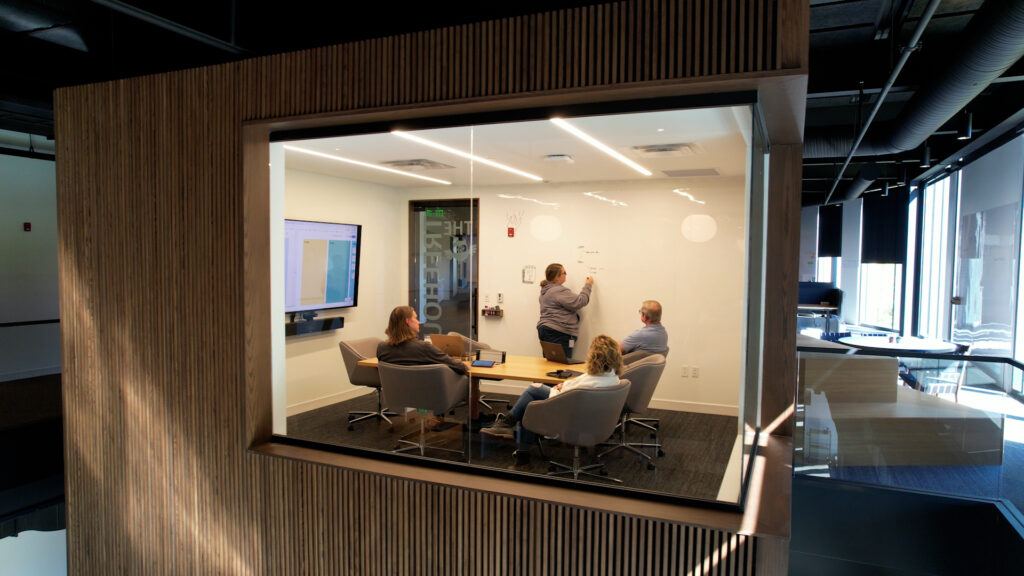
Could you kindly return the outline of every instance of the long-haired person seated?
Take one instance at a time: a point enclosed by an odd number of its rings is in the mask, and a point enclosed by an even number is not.
[[[391,312],[385,332],[387,339],[379,344],[376,355],[379,361],[408,366],[434,364],[445,364],[461,376],[467,374],[468,370],[464,363],[452,358],[430,343],[419,339],[420,325],[416,311],[408,306],[398,306]]]
[[[581,388],[598,388],[614,386],[618,384],[622,368],[622,358],[618,342],[606,335],[597,335],[592,341],[586,359],[586,373],[570,379],[552,387],[544,385],[532,385],[524,391],[508,414],[499,414],[494,424],[490,427],[481,429],[481,433],[494,437],[513,439],[516,425],[521,421],[528,405],[535,400],[544,400],[572,389]],[[522,432],[521,443],[526,444],[532,442],[532,436],[525,428]]]
[[[408,306],[398,306],[391,312],[385,333],[388,339],[378,345],[376,354],[379,361],[399,365],[411,366],[435,364],[444,364],[460,375],[468,374],[468,368],[460,361],[452,358],[430,343],[419,339],[420,325],[416,311]],[[444,416],[441,414],[428,420],[427,425],[434,430],[444,422]]]

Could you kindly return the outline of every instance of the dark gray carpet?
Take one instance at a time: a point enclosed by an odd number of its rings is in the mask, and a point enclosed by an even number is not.
[[[662,492],[676,496],[712,500],[716,499],[737,434],[737,419],[733,417],[657,410],[652,410],[647,416],[661,419],[659,436],[666,455],[656,459],[656,469],[650,471],[642,458],[622,449],[603,458],[610,476],[623,480],[623,487]],[[371,394],[290,417],[287,422],[289,437],[328,444],[384,451],[392,451],[399,436],[419,430],[418,414],[412,412],[408,421],[404,416],[392,417],[395,427],[392,432],[386,422],[367,420],[356,424],[354,431],[346,431],[346,416],[349,410],[374,410],[376,397]],[[481,466],[545,475],[549,466],[536,446],[532,447],[530,463],[516,466],[513,455],[515,443],[463,431],[460,425],[441,432],[429,433],[430,440],[448,448],[459,449],[463,442],[469,442],[469,462]],[[544,440],[544,452],[550,460],[571,463],[572,448],[555,441]],[[629,437],[631,441],[650,442],[643,429],[631,427]],[[447,420],[460,423],[466,421],[466,407],[461,407]],[[488,399],[499,399],[494,408],[504,410],[503,400],[514,400],[509,396],[487,394]],[[458,455],[427,451],[428,456],[446,459],[459,459]],[[591,463],[593,454],[587,454],[584,463]],[[599,483],[614,484],[608,481],[594,480]]]

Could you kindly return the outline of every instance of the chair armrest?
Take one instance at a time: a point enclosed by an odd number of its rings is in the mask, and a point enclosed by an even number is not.
[[[444,395],[446,404],[451,407],[468,398],[469,392],[469,377],[465,375],[460,375],[446,366],[443,387]]]
[[[570,391],[548,399],[533,401],[527,406],[522,422],[523,427],[537,434],[547,436],[555,436],[560,435],[565,424],[564,411],[560,406],[572,395],[574,391]]]

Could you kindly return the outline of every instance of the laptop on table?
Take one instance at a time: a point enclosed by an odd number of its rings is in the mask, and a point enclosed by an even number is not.
[[[453,358],[460,358],[468,352],[468,347],[465,341],[461,336],[437,334],[430,335],[430,343]]]
[[[543,350],[543,357],[550,361],[563,364],[583,364],[585,360],[570,359],[565,356],[564,350],[560,344],[541,341],[540,343]]]

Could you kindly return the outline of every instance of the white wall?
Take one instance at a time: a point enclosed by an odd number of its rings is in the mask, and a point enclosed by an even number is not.
[[[479,339],[514,354],[539,355],[535,326],[539,315],[539,284],[548,263],[561,262],[570,274],[566,285],[578,292],[586,275],[593,271],[596,280],[591,302],[581,313],[581,346],[601,332],[619,339],[641,326],[637,312],[644,299],[658,299],[664,307],[663,323],[668,331],[671,354],[653,403],[658,407],[733,415],[737,414],[742,357],[745,270],[745,179],[714,178],[649,182],[606,182],[586,184],[475,188],[474,194],[480,198],[480,279],[478,308],[496,304],[499,292],[504,296],[504,318],[479,317]],[[688,242],[682,233],[684,219],[694,215],[710,215],[717,223],[717,234],[707,243]],[[458,197],[469,192],[456,189],[417,189],[410,194],[413,199]],[[582,194],[595,191],[606,198],[625,201],[629,207],[617,207]],[[507,236],[508,216],[520,216],[522,221],[513,238]],[[531,284],[522,283],[523,266],[534,265],[537,279]],[[703,206],[674,194],[671,189],[684,186]],[[699,368],[699,378],[682,378],[683,366]],[[557,208],[531,201],[559,204]],[[500,198],[499,194],[529,198]]]
[[[51,532],[31,531],[23,532],[17,536],[0,539],[0,576],[62,576],[67,574],[67,534],[65,529]]]
[[[596,278],[592,302],[582,311],[581,343],[602,332],[619,339],[640,326],[637,310],[645,298],[662,301],[671,354],[654,405],[675,409],[735,415],[738,407],[742,357],[745,269],[745,185],[743,177],[646,182],[603,182],[598,185],[530,185],[474,190],[480,201],[480,300],[476,307],[497,303],[498,292],[504,296],[504,318],[479,317],[480,339],[509,353],[538,355],[537,332],[539,281],[548,262],[562,262],[569,271],[568,286],[577,291],[589,272]],[[359,223],[363,225],[359,306],[342,312],[346,327],[332,334],[288,338],[286,349],[289,415],[368,392],[365,388],[348,386],[337,341],[370,336],[381,337],[391,307],[407,302],[408,200],[467,198],[470,190],[454,187],[402,190],[289,169],[286,174],[285,218]],[[687,216],[710,215],[718,225],[714,238],[702,243],[687,241],[682,232]],[[629,207],[616,207],[582,193],[595,191],[606,197],[626,201]],[[536,281],[530,285],[522,283],[522,267],[536,266]],[[514,238],[507,237],[508,215],[522,216]],[[555,208],[520,199],[502,199],[498,194],[527,197],[560,204]],[[673,193],[672,189],[684,185],[703,206]],[[699,368],[699,378],[682,378],[683,366]]]
[[[286,344],[286,361],[287,413],[291,415],[370,392],[368,388],[349,385],[338,345],[338,341],[370,337],[383,338],[388,315],[394,306],[407,303],[407,272],[408,200],[406,194],[394,188],[288,169],[285,173],[285,195],[284,218],[293,219],[362,224],[360,282],[357,307],[324,314],[344,316],[344,327],[340,330],[322,334],[288,337]]]
[[[59,315],[58,298],[55,166],[52,161],[0,155],[0,323],[57,319]],[[0,328],[0,381],[61,372],[59,323],[47,324]],[[23,222],[32,222],[32,232],[23,232]]]

